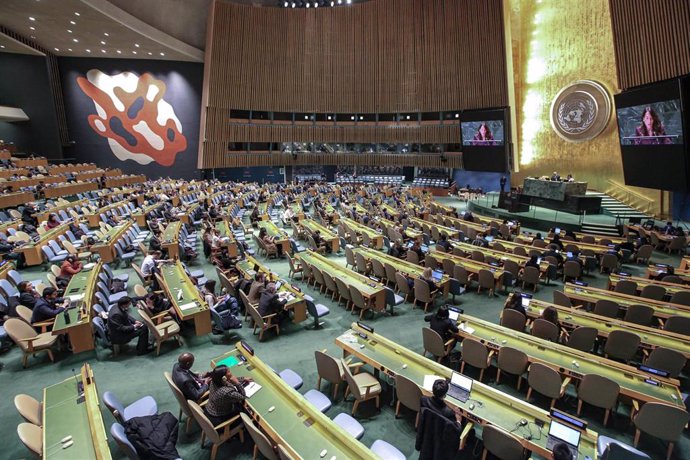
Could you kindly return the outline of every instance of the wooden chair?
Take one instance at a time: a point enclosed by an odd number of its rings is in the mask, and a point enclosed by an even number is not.
[[[201,444],[203,449],[206,438],[212,443],[211,460],[215,460],[217,452],[219,446],[227,441],[236,435],[239,435],[240,442],[244,444],[244,425],[239,422],[241,416],[237,415],[225,421],[218,425],[214,426],[205,414],[200,406],[196,402],[188,400],[188,404],[195,419],[202,429]]]
[[[272,322],[277,320],[277,314],[275,313],[264,316],[261,316],[256,308],[252,304],[248,302],[246,305],[254,324],[253,332],[254,336],[258,327],[260,329],[259,336],[260,343],[263,339],[263,335],[265,331],[275,328],[276,330],[276,335],[280,335],[280,328],[279,324]]]
[[[172,339],[176,340],[179,346],[183,345],[180,334],[180,326],[176,321],[172,320],[164,321],[159,324],[155,324],[153,320],[145,309],[138,310],[143,322],[148,328],[156,343],[156,356],[160,355],[160,346],[164,341]]]

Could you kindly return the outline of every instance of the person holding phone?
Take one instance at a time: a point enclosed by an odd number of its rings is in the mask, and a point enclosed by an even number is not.
[[[132,303],[131,297],[125,296],[118,300],[117,305],[113,306],[108,313],[108,328],[112,345],[120,345],[125,344],[137,337],[137,355],[143,355],[152,351],[154,349],[149,344],[149,332],[147,327],[141,322],[137,320],[128,313]]]

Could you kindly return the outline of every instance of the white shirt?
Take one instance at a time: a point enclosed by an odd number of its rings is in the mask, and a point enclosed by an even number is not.
[[[146,276],[150,276],[152,275],[152,271],[155,267],[156,265],[156,261],[152,255],[147,255],[143,260],[141,265],[141,269],[142,273]]]

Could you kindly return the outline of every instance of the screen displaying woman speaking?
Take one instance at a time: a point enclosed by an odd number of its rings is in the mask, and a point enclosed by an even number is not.
[[[621,108],[617,108],[617,115],[621,145],[652,145],[683,144],[683,137],[681,107],[680,99],[669,100]]]
[[[463,145],[468,146],[502,146],[504,142],[504,129],[502,120],[492,120],[488,121],[472,121],[462,122],[461,126]]]

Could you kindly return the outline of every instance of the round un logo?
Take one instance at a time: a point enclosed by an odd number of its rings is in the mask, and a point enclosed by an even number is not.
[[[599,135],[605,129],[611,114],[611,102],[609,94],[601,84],[590,80],[579,80],[565,87],[557,94],[552,103],[550,114],[552,127],[560,137],[571,142],[580,142],[590,140]]]

